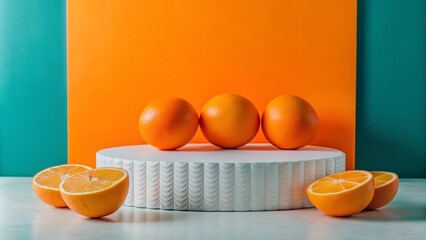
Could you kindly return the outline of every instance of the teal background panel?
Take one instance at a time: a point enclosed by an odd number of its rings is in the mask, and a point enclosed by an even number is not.
[[[395,171],[401,177],[426,177],[426,0],[359,0],[358,4],[357,97],[356,165],[356,169],[381,170]]]
[[[54,165],[67,163],[67,129],[66,66],[66,0],[0,0],[0,176],[31,176],[41,169]]]

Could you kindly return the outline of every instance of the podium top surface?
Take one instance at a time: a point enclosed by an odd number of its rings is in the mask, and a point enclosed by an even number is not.
[[[248,163],[283,162],[291,162],[319,160],[346,156],[342,151],[330,148],[317,146],[306,146],[297,150],[284,150],[278,149],[270,144],[263,143],[257,144],[249,144],[237,149],[222,149],[210,144],[189,144],[177,150],[169,151],[165,151],[159,150],[149,145],[138,145],[118,147],[106,149],[100,151],[96,154],[103,157],[123,160],[142,161],[158,161],[187,162],[220,163]]]

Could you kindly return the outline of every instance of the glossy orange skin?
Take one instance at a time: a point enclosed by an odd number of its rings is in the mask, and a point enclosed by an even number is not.
[[[374,180],[372,176],[369,180],[361,184],[355,188],[350,190],[336,193],[326,194],[315,194],[309,190],[311,185],[315,184],[315,182],[310,185],[306,191],[308,197],[312,204],[319,210],[329,215],[339,217],[345,217],[353,215],[362,211],[370,203],[373,198],[374,192]],[[370,175],[372,174],[366,171],[360,171]]]
[[[258,131],[260,123],[260,119],[259,114],[255,106],[247,99],[239,95],[228,93],[224,93],[211,98],[203,107],[200,116],[200,127],[205,138],[213,144],[219,147],[227,149],[237,148],[244,145],[252,140],[256,135]]]
[[[396,174],[396,179],[393,181],[386,184],[380,186],[376,186],[375,189],[374,196],[372,200],[366,208],[371,210],[383,207],[392,201],[396,195],[398,191],[399,185],[399,180]],[[373,176],[375,176],[375,172],[372,172]],[[393,174],[395,173],[390,173]]]
[[[74,171],[69,173],[73,174],[91,169],[91,168],[83,165],[73,164],[64,164],[66,165],[61,165],[53,167],[48,168],[41,171],[34,176],[32,183],[33,190],[37,197],[45,203],[54,207],[62,208],[66,208],[67,206],[60,193],[59,188],[59,183],[58,181],[57,186],[51,187],[44,186],[36,183],[37,179],[36,179],[38,175],[45,171],[48,171],[53,168],[64,168],[76,166],[80,168]]]
[[[319,122],[318,116],[313,107],[305,100],[299,97],[290,95],[282,95],[269,102],[264,111],[262,117],[262,130],[267,140],[280,149],[298,149],[310,143],[315,137],[318,130]]]
[[[181,147],[188,143],[194,136],[198,128],[198,114],[192,105],[188,102],[186,100],[174,97],[166,97],[154,101],[147,105],[141,114],[139,121],[139,130],[142,137],[147,143],[162,150],[173,150]]]
[[[59,189],[49,189],[41,187],[37,185],[33,182],[32,185],[34,191],[38,198],[44,202],[45,203],[54,207],[62,208],[66,208],[67,206],[62,197],[60,193]]]
[[[78,194],[71,194],[64,191],[60,190],[60,194],[66,203],[69,208],[75,212],[83,216],[90,218],[98,218],[106,216],[112,214],[120,208],[124,202],[127,196],[129,188],[129,177],[127,173],[125,178],[120,181],[111,187],[106,189],[95,192],[90,192]],[[96,172],[96,169],[92,170]]]

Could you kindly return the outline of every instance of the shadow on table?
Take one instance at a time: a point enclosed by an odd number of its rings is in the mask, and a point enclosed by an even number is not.
[[[369,221],[426,221],[426,204],[422,206],[413,206],[396,208],[387,208],[362,212],[362,213],[352,216],[348,219],[354,220]]]
[[[179,217],[171,212],[163,211],[150,210],[135,208],[130,209],[125,207],[126,208],[121,209],[115,213],[111,215],[101,218],[94,219],[86,218],[87,221],[97,222],[116,223],[137,223],[160,222],[166,222],[175,220]]]

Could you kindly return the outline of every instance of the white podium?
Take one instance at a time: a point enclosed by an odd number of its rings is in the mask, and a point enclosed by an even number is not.
[[[130,180],[129,192],[124,205],[137,207],[178,210],[211,211],[252,211],[298,209],[312,206],[305,193],[305,188],[311,183],[317,179],[327,175],[345,170],[345,154],[341,151],[329,148],[314,146],[307,146],[297,150],[280,150],[269,144],[249,144],[238,149],[230,150],[224,150],[209,144],[189,144],[184,147],[174,151],[161,151],[148,145],[126,146],[101,150],[97,153],[96,160],[97,167],[116,167],[125,169],[129,172]]]

